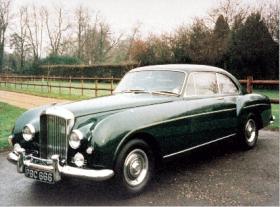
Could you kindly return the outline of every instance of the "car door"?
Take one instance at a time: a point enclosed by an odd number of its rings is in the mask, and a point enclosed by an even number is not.
[[[237,120],[236,103],[239,95],[239,91],[238,88],[231,79],[227,75],[220,73],[216,73],[219,91],[220,96],[224,101],[223,105],[224,111],[221,115],[221,122],[224,123],[222,126],[221,130],[224,132],[224,136],[236,133],[237,125]]]
[[[225,120],[228,122],[227,115],[231,109],[225,104],[225,97],[220,95],[219,88],[217,81],[217,76],[215,72],[193,72],[189,75],[184,96],[189,105],[188,110],[191,115],[187,120],[186,123],[189,127],[186,137],[191,141],[189,147],[195,146],[201,144],[215,140],[227,135],[228,131],[224,131],[226,125]]]

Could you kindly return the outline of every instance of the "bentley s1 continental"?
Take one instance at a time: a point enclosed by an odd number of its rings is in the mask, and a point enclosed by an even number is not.
[[[120,82],[115,90],[114,95],[64,104],[54,104],[32,109],[24,113],[17,119],[9,140],[13,147],[13,151],[9,153],[8,160],[17,165],[17,171],[30,178],[49,183],[56,183],[66,176],[91,179],[97,181],[112,179],[117,182],[124,192],[137,193],[143,190],[149,182],[153,174],[156,162],[175,156],[199,147],[230,138],[237,140],[243,147],[250,149],[256,145],[258,137],[258,130],[268,125],[272,120],[270,100],[262,95],[244,93],[237,79],[224,70],[214,67],[199,65],[158,65],[137,68],[128,72]]]

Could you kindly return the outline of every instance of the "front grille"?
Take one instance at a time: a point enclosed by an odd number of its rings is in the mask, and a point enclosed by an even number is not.
[[[56,154],[60,156],[61,159],[66,158],[67,150],[67,131],[66,133],[67,125],[67,121],[64,119],[60,117],[52,115],[41,115],[40,120],[40,157],[45,159],[49,159],[52,155]]]

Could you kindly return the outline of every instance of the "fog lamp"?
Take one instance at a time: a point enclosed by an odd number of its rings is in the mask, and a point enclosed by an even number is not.
[[[74,162],[77,167],[82,167],[84,164],[84,156],[80,153],[76,153],[74,157]]]

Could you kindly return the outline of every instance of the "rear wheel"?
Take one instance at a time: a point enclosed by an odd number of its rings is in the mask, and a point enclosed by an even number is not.
[[[139,139],[135,139],[127,143],[121,151],[117,159],[115,169],[116,175],[115,180],[118,186],[122,188],[122,193],[136,194],[142,192],[148,184],[151,179],[154,169],[154,157],[151,149],[148,144],[144,141]]]
[[[241,130],[240,134],[241,142],[242,146],[246,149],[250,149],[254,147],[256,145],[258,137],[258,128],[257,123],[255,118],[252,114],[248,116],[248,117],[244,123]]]

